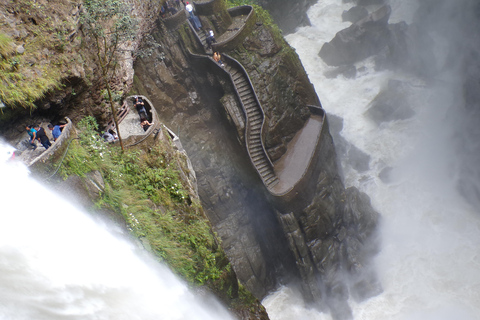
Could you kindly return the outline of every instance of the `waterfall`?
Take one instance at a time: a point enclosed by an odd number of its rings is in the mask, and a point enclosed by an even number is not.
[[[354,5],[340,0],[322,0],[309,9],[308,13],[312,26],[299,28],[295,33],[286,36],[287,40],[296,50],[328,114],[343,119],[343,128],[339,134],[346,144],[358,148],[369,156],[369,169],[361,171],[355,168],[350,157],[341,157],[346,186],[355,186],[370,196],[374,207],[383,217],[381,228],[381,251],[374,260],[384,289],[382,294],[360,303],[350,301],[355,319],[375,320],[380,319],[398,320],[433,319],[478,319],[480,312],[480,210],[460,194],[458,186],[462,184],[466,160],[461,158],[474,154],[470,159],[478,159],[478,121],[464,121],[468,116],[463,109],[462,68],[447,53],[452,50],[458,60],[462,59],[462,44],[467,42],[456,29],[461,22],[467,24],[465,11],[470,7],[461,7],[466,1],[451,3],[444,16],[436,19],[434,23],[447,25],[443,30],[439,25],[434,36],[436,58],[440,71],[433,81],[427,81],[405,72],[375,71],[373,59],[369,58],[356,64],[358,72],[354,80],[341,76],[329,80],[323,73],[332,69],[317,55],[323,44],[332,40],[337,32],[349,26],[350,22],[342,22],[341,13]],[[412,105],[415,115],[411,118],[377,124],[365,115],[370,103],[390,79],[403,80],[410,88]],[[272,320],[295,319],[331,319],[330,315],[318,312],[306,305],[292,287],[281,287],[262,301]],[[391,0],[392,14],[390,23],[404,21],[411,23],[420,2],[415,0]],[[471,170],[471,183],[478,186],[477,172]],[[389,173],[388,181],[381,180],[381,175],[386,169]],[[449,0],[437,3],[446,7]],[[432,6],[436,5],[437,1],[429,1]]]
[[[112,233],[108,225],[101,225],[29,176],[26,167],[11,160],[5,164],[0,156],[0,206],[0,319],[10,320],[97,319],[133,320],[162,319],[177,320],[232,319],[227,311],[208,295],[195,295],[166,267],[154,261],[134,245]],[[0,145],[0,154],[6,148]]]

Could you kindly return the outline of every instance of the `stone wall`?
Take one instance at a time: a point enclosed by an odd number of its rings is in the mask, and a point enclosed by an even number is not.
[[[182,9],[172,16],[161,19],[169,30],[174,30],[180,27],[187,19],[186,11]]]
[[[235,33],[229,38],[223,41],[212,44],[213,51],[227,52],[239,47],[248,35],[252,33],[256,21],[256,17],[255,10],[250,6],[241,6],[239,7],[232,8],[228,10],[231,17],[234,17],[240,15],[248,15],[244,25]]]
[[[45,151],[39,156],[31,161],[28,165],[34,168],[51,160],[56,153],[57,157],[60,154],[66,149],[68,144],[71,139],[75,137],[76,133],[75,127],[69,118],[64,118],[67,122],[67,126],[64,127],[62,133],[58,139]]]
[[[247,152],[235,127],[228,119],[226,108],[220,102],[223,97],[235,94],[227,77],[208,59],[194,59],[186,49],[196,47],[195,37],[183,34],[175,40],[166,32],[158,29],[153,37],[166,43],[153,54],[138,60],[135,66],[137,78],[136,92],[150,97],[164,123],[180,137],[197,174],[199,195],[208,216],[241,283],[257,297],[262,298],[281,281],[300,280],[306,298],[329,308],[337,315],[348,311],[349,285],[341,271],[358,270],[358,283],[365,279],[364,286],[375,281],[361,276],[363,270],[352,268],[357,260],[368,266],[366,245],[373,237],[378,215],[372,210],[364,196],[351,190],[347,192],[339,174],[334,144],[329,132],[328,119],[324,124],[311,169],[288,201],[278,201],[266,189],[252,165]],[[310,113],[306,105],[321,105],[296,55],[285,42],[278,41],[264,24],[253,24],[254,33],[247,36],[233,56],[244,65],[254,86],[267,118],[268,134],[272,143],[286,144],[304,124]],[[160,56],[166,57],[159,61]]]

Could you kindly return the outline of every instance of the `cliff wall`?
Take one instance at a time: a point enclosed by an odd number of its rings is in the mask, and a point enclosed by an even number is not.
[[[317,156],[313,162],[315,169],[307,188],[302,189],[288,201],[278,200],[266,189],[253,167],[246,151],[241,128],[235,127],[242,121],[231,121],[230,111],[237,102],[231,84],[211,63],[190,56],[187,52],[202,52],[190,28],[186,25],[176,31],[170,31],[160,22],[152,35],[163,44],[153,55],[136,60],[134,90],[152,98],[161,117],[181,138],[197,174],[199,194],[208,216],[220,238],[239,279],[257,298],[262,298],[279,283],[299,280],[306,298],[331,311],[336,319],[345,319],[351,316],[347,301],[351,295],[360,300],[375,294],[381,290],[369,266],[368,260],[375,250],[375,230],[379,215],[371,208],[367,196],[354,189],[345,190],[339,173],[335,151],[327,120],[323,128]],[[296,133],[302,129],[310,115],[307,104],[321,105],[296,54],[281,37],[278,31],[260,11],[252,33],[246,37],[242,44],[227,53],[241,62],[249,74],[267,118],[265,140],[271,159],[278,160],[284,155]],[[208,18],[201,16],[202,23],[209,25]]]
[[[228,116],[228,108],[238,103],[228,79],[219,76],[214,66],[200,62],[189,55],[189,51],[197,52],[202,50],[188,25],[175,23],[175,29],[169,29],[161,19],[153,23],[158,8],[153,1],[136,1],[133,6],[140,17],[146,13],[144,29],[136,42],[127,44],[132,48],[143,47],[148,54],[137,58],[134,65],[135,77],[131,68],[133,56],[120,66],[118,76],[111,82],[120,98],[131,85],[130,94],[144,94],[152,101],[161,120],[180,137],[196,172],[200,199],[240,282],[258,298],[262,298],[280,283],[300,280],[306,299],[331,310],[336,319],[348,318],[350,314],[347,301],[351,293],[360,299],[378,292],[378,285],[367,263],[373,249],[368,244],[374,240],[374,232],[378,216],[369,205],[368,198],[354,189],[345,190],[338,172],[335,150],[328,128],[328,118],[322,128],[319,150],[313,162],[315,169],[307,188],[299,189],[298,194],[287,201],[278,201],[265,187],[251,163],[242,138],[242,133]],[[294,50],[288,46],[267,14],[256,7],[256,20],[250,35],[245,37],[242,43],[228,52],[242,63],[249,74],[265,113],[266,121],[264,138],[268,153],[273,161],[281,159],[298,131],[302,129],[311,114],[307,106],[321,104]],[[56,90],[38,103],[39,108],[33,113],[52,118],[67,115],[74,121],[89,113],[101,121],[111,117],[106,111],[95,69],[85,49],[83,62],[73,65],[86,71],[65,84],[65,90]],[[226,14],[222,12],[215,15],[206,13],[201,18],[205,26],[214,26],[214,18]],[[25,129],[17,123],[17,132]],[[74,42],[71,49],[73,55],[76,47]],[[14,10],[12,19],[19,17]],[[77,34],[82,30],[76,25]],[[226,5],[220,8],[226,12]]]

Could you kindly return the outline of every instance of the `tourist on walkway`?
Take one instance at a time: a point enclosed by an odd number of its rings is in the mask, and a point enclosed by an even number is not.
[[[140,119],[145,118],[147,118],[147,113],[143,99],[140,97],[136,96],[135,99],[135,107],[139,115]]]
[[[206,35],[207,35],[206,40],[207,45],[207,49],[212,49],[211,45],[213,44],[211,43],[216,43],[216,39],[215,39],[213,30],[209,29],[208,28]]]
[[[30,138],[29,137],[28,141],[31,147],[32,145],[32,147],[34,151],[37,147],[35,143],[36,137],[36,130],[35,130],[33,125],[27,125],[26,128],[26,130]]]
[[[105,141],[111,143],[115,142],[116,139],[118,139],[118,137],[115,132],[111,129],[108,130],[108,131],[103,134],[103,136],[102,136]]]
[[[197,31],[199,31],[202,27],[202,25],[200,19],[195,15],[195,11],[193,5],[188,2],[186,2],[185,8],[188,13],[188,19],[195,29]]]
[[[147,131],[150,126],[154,124],[155,123],[151,123],[145,118],[141,118],[141,125],[144,131]]]
[[[52,132],[52,136],[53,136],[55,142],[58,138],[59,138],[62,132],[62,128],[63,128],[68,125],[66,124],[62,125],[58,125],[54,126],[51,124],[49,124],[48,127]]]
[[[45,132],[44,128],[37,124],[34,128],[37,131],[36,136],[45,149],[48,149],[51,145],[51,143],[48,137]]]
[[[221,56],[219,52],[215,52],[213,55],[213,58],[222,68],[225,67],[225,66],[222,60],[221,61]]]
[[[193,18],[195,16],[194,11],[193,5],[188,2],[186,2],[185,8],[188,13],[190,18]]]

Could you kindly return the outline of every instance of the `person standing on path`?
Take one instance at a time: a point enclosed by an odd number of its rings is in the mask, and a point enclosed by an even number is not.
[[[34,128],[37,131],[36,136],[37,138],[44,147],[46,149],[48,149],[51,145],[50,141],[48,137],[45,132],[44,128],[37,124]]]
[[[63,128],[68,125],[67,124],[63,125],[58,125],[54,126],[51,124],[49,124],[48,127],[52,132],[52,134],[55,142],[60,136],[61,134],[62,133],[61,128]]]
[[[36,137],[36,131],[33,126],[34,125],[27,125],[26,128],[28,134],[30,138],[28,141],[29,143],[33,148],[33,150],[36,150],[37,147],[35,143]]]

